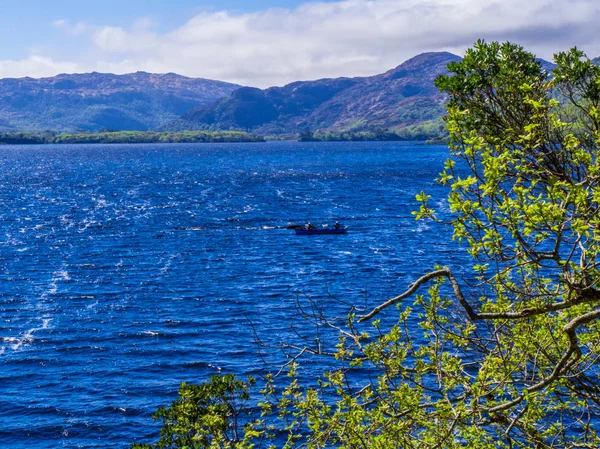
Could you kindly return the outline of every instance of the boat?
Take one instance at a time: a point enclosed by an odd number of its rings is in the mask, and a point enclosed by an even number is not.
[[[312,229],[300,228],[295,230],[296,235],[326,235],[347,234],[347,228],[337,228],[339,229],[331,228],[316,228]]]

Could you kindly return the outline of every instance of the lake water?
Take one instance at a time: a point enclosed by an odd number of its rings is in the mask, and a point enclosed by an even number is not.
[[[267,343],[289,337],[289,323],[297,314],[294,304],[297,295],[313,298],[337,310],[329,294],[350,302],[376,304],[404,290],[409,283],[438,263],[460,266],[466,259],[443,226],[415,222],[411,214],[417,207],[414,195],[424,189],[434,196],[433,203],[444,209],[445,192],[433,182],[449,152],[446,147],[404,143],[271,143],[251,144],[0,147],[0,448],[108,447],[125,448],[135,441],[150,442],[158,433],[150,415],[159,406],[171,403],[181,381],[200,382],[212,374],[231,372],[240,374],[265,372],[253,339],[249,319]],[[300,237],[284,227],[309,221],[318,224],[339,222],[349,227],[348,235]]]

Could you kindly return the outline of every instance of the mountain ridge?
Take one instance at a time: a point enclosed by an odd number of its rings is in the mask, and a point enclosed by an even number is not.
[[[241,87],[235,84],[200,78],[191,78],[172,73],[160,74],[141,72],[119,75],[107,73],[91,72],[80,74],[60,74],[53,77],[33,78],[29,77],[0,79],[0,131],[39,131],[49,129],[54,131],[147,130],[156,128],[175,119],[188,110],[209,103],[226,96]]]
[[[58,132],[86,131],[146,131],[150,130],[173,131],[197,130],[220,131],[239,130],[264,135],[277,135],[319,131],[323,133],[350,133],[390,131],[404,138],[421,139],[440,137],[444,132],[445,96],[438,91],[434,84],[435,77],[447,72],[447,64],[462,58],[449,52],[430,52],[417,55],[381,74],[363,77],[344,77],[297,81],[285,85],[261,89],[201,78],[192,78],[173,73],[155,74],[142,71],[121,75],[97,72],[69,74],[64,73],[53,77],[35,78],[28,77],[0,79],[0,132],[52,130]],[[544,69],[550,71],[555,67],[553,63],[538,58]],[[600,57],[593,62],[600,65]]]
[[[261,134],[274,134],[294,132],[301,132],[306,129],[336,132],[348,131],[355,132],[377,129],[387,129],[409,132],[416,138],[440,134],[443,130],[444,97],[433,84],[438,75],[446,72],[446,64],[462,58],[447,52],[431,52],[418,55],[379,75],[351,78],[329,78],[312,81],[299,81],[279,87],[272,87],[265,90],[244,88],[211,104],[200,107],[188,112],[170,126],[174,128],[233,129],[242,129]]]
[[[435,78],[447,72],[447,63],[462,60],[460,56],[447,52],[428,52],[417,55],[384,73],[367,77],[347,78],[330,78],[311,81],[299,81],[282,86],[265,89],[240,90],[211,104],[202,106],[186,113],[181,118],[166,127],[176,129],[241,130],[261,134],[303,133],[308,136],[313,132],[339,134],[391,131],[403,138],[418,139],[442,138],[446,133],[442,117],[446,112],[445,107],[446,97],[434,86]],[[556,67],[554,63],[538,58],[542,68],[549,72]]]

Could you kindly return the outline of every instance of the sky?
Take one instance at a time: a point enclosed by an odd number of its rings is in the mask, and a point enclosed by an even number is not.
[[[595,0],[221,0],[0,0],[0,77],[42,77],[65,73],[103,72],[124,73],[143,71],[158,73],[173,72],[188,76],[222,80],[257,87],[281,85],[292,81],[344,76],[367,76],[387,71],[413,56],[426,51],[449,51],[460,55],[478,39],[509,41],[518,43],[542,58],[551,60],[552,54],[576,45],[592,57],[600,56],[600,1]]]

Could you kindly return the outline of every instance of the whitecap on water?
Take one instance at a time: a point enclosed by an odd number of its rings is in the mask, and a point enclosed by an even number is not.
[[[209,363],[208,366],[209,367],[215,369],[219,372],[223,371],[222,370],[222,368],[218,366],[213,365]]]
[[[35,309],[40,315],[38,319],[41,319],[41,325],[26,330],[23,334],[18,337],[12,337],[10,348],[14,351],[18,351],[24,346],[30,344],[34,341],[34,333],[45,330],[49,328],[52,318],[49,314],[52,309],[54,300],[50,298],[58,293],[59,282],[71,281],[71,278],[64,266],[52,273],[52,277],[48,285],[35,302]],[[1,351],[3,354],[6,348],[2,348]]]
[[[165,264],[160,268],[160,273],[161,277],[166,274],[169,270],[171,266],[174,259],[178,257],[179,253],[174,253],[169,256],[169,257]]]
[[[158,336],[161,334],[158,332],[151,331],[147,330],[149,331],[143,331],[142,334],[148,336]]]
[[[411,228],[411,232],[421,233],[430,229],[430,226],[428,225],[423,221],[418,221],[417,223],[417,227],[412,229]]]
[[[43,318],[41,326],[29,329],[19,337],[4,337],[3,340],[8,343],[10,343],[10,349],[14,351],[20,350],[24,345],[32,343],[34,340],[34,336],[33,336],[35,332],[48,329],[50,326],[51,318]],[[0,354],[4,354],[6,347],[0,347]]]
[[[66,270],[59,270],[54,273],[55,277],[51,280],[55,281],[59,281],[61,280],[66,281],[70,281],[71,279],[70,275],[69,274]]]

